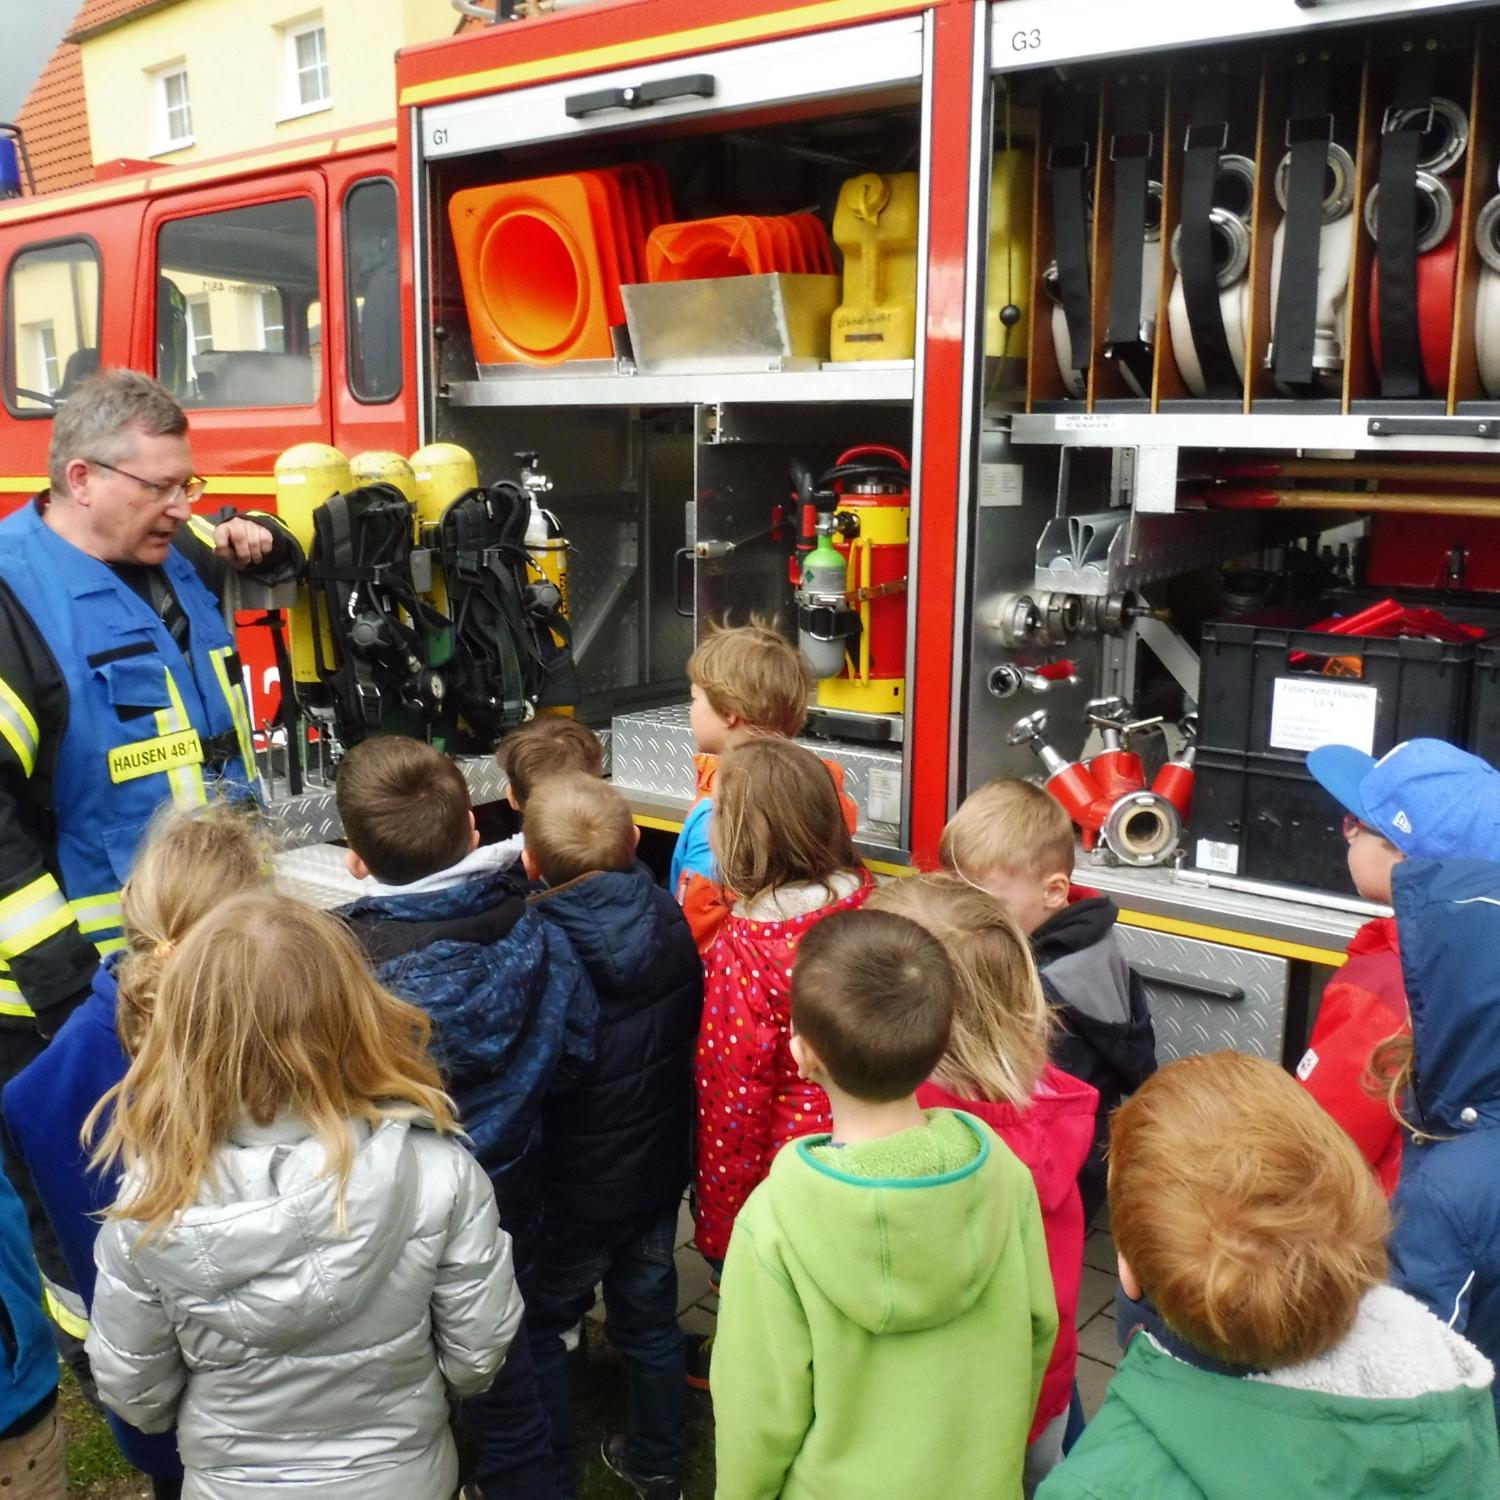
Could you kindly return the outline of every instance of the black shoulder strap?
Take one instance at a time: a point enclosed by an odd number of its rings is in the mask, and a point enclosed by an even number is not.
[[[1104,344],[1105,355],[1128,367],[1137,385],[1149,390],[1151,357],[1143,326],[1143,248],[1146,238],[1149,171],[1155,143],[1149,120],[1149,86],[1139,79],[1122,80],[1115,94],[1109,152],[1113,170],[1113,229],[1109,312]]]
[[[1412,399],[1426,394],[1421,355],[1417,294],[1417,172],[1422,139],[1430,125],[1435,59],[1431,51],[1416,43],[1398,62],[1393,100],[1382,122],[1376,255],[1380,281],[1377,311],[1381,353],[1381,395],[1387,398]]]
[[[1207,398],[1232,400],[1242,393],[1225,330],[1217,274],[1211,214],[1219,160],[1227,145],[1224,79],[1212,73],[1201,78],[1194,99],[1185,144],[1179,253],[1184,300],[1195,351],[1203,374]]]
[[[1056,94],[1053,139],[1048,155],[1048,170],[1051,187],[1054,241],[1058,273],[1058,291],[1067,326],[1075,369],[1081,372],[1088,369],[1092,345],[1092,334],[1088,192],[1093,166],[1091,110],[1080,90],[1064,89]]]
[[[1273,376],[1278,385],[1294,391],[1313,391],[1319,266],[1329,144],[1333,134],[1327,60],[1321,57],[1305,61],[1296,69],[1285,139],[1290,155],[1276,317],[1273,332]]]

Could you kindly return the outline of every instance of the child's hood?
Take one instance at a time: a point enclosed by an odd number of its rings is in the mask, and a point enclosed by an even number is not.
[[[1500,864],[1483,861],[1408,861],[1398,864],[1393,871],[1393,892],[1416,1055],[1416,1105],[1423,1125],[1447,1135],[1500,1126]]]
[[[990,1129],[966,1114],[955,1117],[978,1138],[979,1150],[954,1169],[934,1177],[879,1179],[851,1176],[814,1157],[807,1146],[827,1137],[795,1140],[777,1155],[767,1185],[772,1215],[790,1250],[820,1291],[843,1315],[873,1334],[894,1334],[943,1326],[970,1309],[981,1296],[1021,1229],[1022,1215],[1036,1200],[1029,1173]]]
[[[663,943],[663,923],[677,916],[647,868],[638,862],[630,871],[599,871],[542,892],[534,898],[535,910],[564,929],[574,949],[602,994],[629,993],[649,977]]]
[[[1254,1474],[1256,1495],[1314,1495],[1331,1500],[1382,1500],[1393,1496],[1474,1493],[1433,1487],[1433,1476],[1483,1472],[1475,1462],[1476,1436],[1494,1442],[1494,1414],[1488,1391],[1492,1368],[1482,1354],[1404,1293],[1382,1286],[1366,1294],[1351,1334],[1334,1349],[1302,1365],[1244,1379],[1183,1364],[1144,1332],[1136,1333],[1101,1416],[1099,1460],[1106,1458],[1105,1435],[1118,1430],[1118,1416],[1107,1409],[1116,1400],[1204,1497],[1244,1494],[1245,1476]]]
[[[135,1251],[145,1274],[161,1291],[169,1309],[234,1341],[270,1352],[297,1346],[347,1321],[390,1274],[418,1227],[421,1169],[408,1121],[386,1120],[373,1130],[361,1121],[350,1123],[358,1145],[345,1194],[346,1230],[336,1224],[336,1180],[324,1172],[324,1148],[302,1120],[281,1117],[267,1126],[241,1125],[215,1158],[215,1175],[167,1233]]]

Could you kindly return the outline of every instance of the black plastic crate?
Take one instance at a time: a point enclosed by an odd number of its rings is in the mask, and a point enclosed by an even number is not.
[[[1469,751],[1500,768],[1500,640],[1490,639],[1476,644],[1471,688],[1467,746]]]
[[[1311,692],[1313,686],[1374,690],[1373,738],[1368,747],[1377,757],[1405,739],[1426,735],[1460,743],[1465,731],[1474,648],[1473,644],[1357,636],[1338,636],[1305,628],[1338,606],[1325,603],[1311,610],[1282,611],[1248,620],[1206,622],[1202,632],[1198,743],[1204,747],[1273,756],[1300,765],[1309,747],[1272,741],[1273,710],[1280,681]],[[1357,664],[1357,675],[1328,677],[1322,668],[1330,657]],[[1299,664],[1291,659],[1300,652],[1308,659]]]
[[[1193,865],[1202,870],[1355,896],[1347,870],[1346,843],[1342,835],[1343,808],[1297,764],[1237,752],[1200,749],[1196,758],[1192,821],[1185,839]]]
[[[1191,861],[1198,869],[1351,894],[1341,833],[1342,810],[1305,769],[1306,752],[1317,742],[1352,743],[1378,756],[1410,737],[1431,736],[1462,744],[1469,738],[1475,646],[1470,643],[1332,635],[1305,627],[1352,604],[1340,600],[1241,620],[1205,623],[1202,634],[1199,739],[1193,820],[1187,839]],[[1500,692],[1497,688],[1494,720],[1500,749]],[[1335,657],[1343,675],[1330,676],[1323,669]]]

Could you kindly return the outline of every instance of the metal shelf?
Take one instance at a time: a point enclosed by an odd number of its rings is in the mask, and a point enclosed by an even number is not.
[[[1478,453],[1500,457],[1500,420],[1461,416],[1449,417],[1372,416],[1368,414],[1208,413],[1165,411],[1156,413],[1033,413],[988,419],[1002,426],[1008,419],[1012,442],[1075,448],[1114,448],[1140,446],[1211,449],[1340,452]],[[1483,422],[1494,435],[1479,435],[1474,429]],[[1420,430],[1382,431],[1386,425]]]
[[[729,404],[882,403],[911,402],[915,388],[914,364],[905,360],[899,363],[859,364],[801,371],[751,372],[704,372],[675,374],[604,373],[598,374],[517,376],[498,379],[451,382],[445,389],[450,404],[461,407],[652,406]]]

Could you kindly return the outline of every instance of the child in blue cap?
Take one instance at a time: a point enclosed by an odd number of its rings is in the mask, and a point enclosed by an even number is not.
[[[1482,760],[1440,739],[1415,739],[1401,743],[1379,760],[1348,745],[1328,745],[1312,751],[1307,760],[1308,771],[1346,809],[1344,828],[1351,879],[1364,900],[1391,905],[1393,870],[1406,859],[1500,859],[1500,773]],[[1403,1134],[1385,1102],[1364,1087],[1375,1047],[1410,1024],[1396,918],[1387,915],[1366,923],[1349,943],[1347,963],[1328,984],[1309,1045],[1296,1071],[1302,1084],[1355,1141],[1389,1197],[1400,1175]]]

